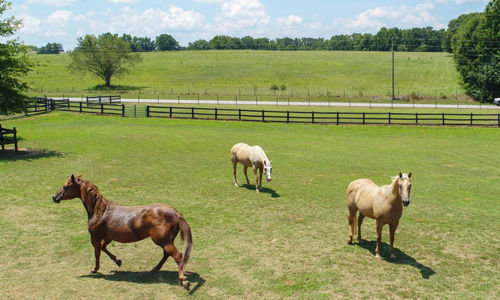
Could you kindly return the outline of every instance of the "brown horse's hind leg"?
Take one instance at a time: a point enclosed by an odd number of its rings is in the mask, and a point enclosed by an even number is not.
[[[182,255],[178,250],[173,244],[170,244],[165,247],[166,254],[167,252],[169,256],[172,256],[178,265],[178,269],[180,284],[186,288],[188,290],[189,290],[190,284],[185,275],[181,265]]]
[[[162,267],[168,258],[169,256],[168,252],[164,250],[164,255],[160,262],[150,271],[153,272],[158,272]]]
[[[97,239],[96,239],[93,237],[91,237],[91,242],[94,248],[95,252],[95,266],[91,271],[91,273],[97,273],[100,267],[100,260],[101,244],[101,240]]]
[[[118,258],[106,249],[107,245],[112,241],[110,240],[104,240],[102,243],[101,247],[102,251],[106,253],[110,258],[112,260],[120,267],[122,263],[123,262],[119,259],[116,259]]]
[[[361,237],[361,227],[364,217],[365,219],[365,214],[364,216],[360,211],[358,219],[358,242],[359,244],[363,244],[364,243]]]

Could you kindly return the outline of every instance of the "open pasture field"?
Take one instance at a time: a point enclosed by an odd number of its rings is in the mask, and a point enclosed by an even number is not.
[[[131,73],[121,78],[112,78],[112,85],[124,87],[112,92],[93,90],[95,86],[103,84],[102,80],[88,74],[83,77],[68,71],[67,66],[70,62],[69,54],[33,56],[46,66],[36,68],[26,79],[31,89],[30,95],[56,95],[75,96],[104,93],[119,93],[125,98],[173,98],[192,99],[199,96],[204,99],[213,99],[218,96],[222,99],[233,99],[237,97],[248,100],[258,97],[261,101],[279,97],[290,97],[292,101],[304,101],[304,99],[340,101],[350,98],[368,97],[382,99],[390,98],[392,87],[392,57],[390,52],[298,51],[181,51],[175,52],[142,53],[143,61],[131,69]],[[419,96],[453,99],[464,99],[464,93],[452,57],[446,53],[411,53],[397,52],[395,56],[395,94],[400,96],[413,94]],[[276,92],[269,88],[274,84],[279,88]],[[287,90],[280,90],[283,84]]]
[[[499,299],[500,295],[499,181],[498,128],[417,127],[403,126],[326,126],[217,121],[123,118],[54,112],[46,115],[3,121],[1,126],[19,129],[20,147],[38,151],[16,154],[12,151],[0,152],[0,285],[3,299],[364,299]],[[108,248],[124,262],[120,268],[102,254],[100,274],[89,273],[94,263],[93,250],[86,227],[86,213],[79,199],[54,204],[51,197],[71,174],[81,174],[95,183],[106,198],[124,205],[138,205],[163,202],[175,207],[185,216],[193,231],[194,247],[187,268],[193,289],[188,293],[178,284],[177,267],[170,258],[160,272],[154,275],[148,272],[161,259],[161,250],[148,239],[134,244],[113,243]],[[374,256],[376,236],[374,220],[365,219],[363,229],[366,245],[347,245],[348,224],[345,192],[351,180],[367,177],[379,184],[387,184],[399,171],[413,173],[411,203],[404,211],[396,236],[395,247],[396,261],[390,261],[388,227],[384,228],[381,251],[382,261],[376,263]],[[263,193],[256,194],[253,186],[234,187],[229,150],[237,142],[259,144],[273,162],[273,182],[264,184]],[[243,171],[238,166],[238,180],[243,183]],[[178,237],[178,248],[185,250]]]

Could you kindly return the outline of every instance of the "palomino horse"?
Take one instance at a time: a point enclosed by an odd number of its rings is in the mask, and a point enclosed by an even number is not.
[[[377,186],[371,179],[361,179],[351,182],[346,193],[346,200],[349,213],[348,220],[350,228],[348,243],[352,245],[353,236],[356,231],[356,213],[359,209],[358,230],[358,243],[363,243],[361,236],[361,225],[365,216],[376,220],[377,237],[376,258],[379,262],[381,258],[379,254],[382,230],[385,224],[389,224],[390,232],[390,250],[391,260],[396,258],[393,251],[393,245],[395,233],[402,215],[403,206],[408,206],[410,202],[409,198],[410,194],[411,184],[410,180],[411,174],[401,174],[392,178],[393,182],[389,185]]]
[[[244,143],[238,143],[231,148],[230,155],[233,166],[234,181],[236,188],[238,185],[236,177],[236,172],[237,162],[241,163],[244,167],[244,173],[247,181],[247,185],[250,185],[249,180],[247,175],[247,171],[248,167],[252,167],[255,176],[256,184],[256,192],[260,192],[262,188],[262,176],[263,170],[265,175],[268,183],[272,180],[271,176],[272,170],[272,161],[269,161],[263,149],[259,146],[250,146]],[[257,168],[259,171],[259,177],[257,174]]]
[[[192,245],[192,237],[191,230],[183,215],[173,208],[164,204],[155,204],[143,206],[131,207],[122,206],[116,203],[106,200],[99,192],[98,188],[88,180],[81,179],[81,175],[76,177],[72,175],[65,183],[63,187],[52,197],[54,202],[59,203],[63,200],[80,198],[88,214],[88,230],[91,236],[91,242],[95,250],[96,265],[90,272],[95,273],[99,270],[101,249],[120,267],[122,262],[108,251],[106,247],[113,240],[118,242],[125,243],[135,242],[146,238],[151,237],[154,243],[161,247],[164,251],[163,258],[151,271],[158,272],[169,256],[172,256],[178,265],[180,283],[188,290],[190,285],[186,278],[184,270],[189,258]],[[174,241],[179,231],[186,244],[184,256],[180,253],[174,245]]]

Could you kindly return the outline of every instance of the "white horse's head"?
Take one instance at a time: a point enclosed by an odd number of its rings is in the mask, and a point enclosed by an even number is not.
[[[264,163],[264,173],[266,177],[268,183],[269,182],[273,179],[271,177],[272,169],[272,160],[270,161],[265,160]]]

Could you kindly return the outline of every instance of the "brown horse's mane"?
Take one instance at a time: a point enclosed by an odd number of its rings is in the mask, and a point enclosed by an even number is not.
[[[94,216],[99,216],[103,215],[106,209],[117,204],[116,203],[106,200],[99,191],[99,188],[95,185],[89,180],[80,179],[81,181],[80,188],[81,186],[81,198],[84,205],[87,211],[89,219]]]

